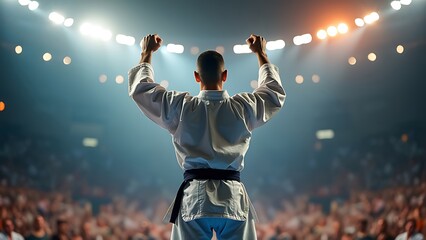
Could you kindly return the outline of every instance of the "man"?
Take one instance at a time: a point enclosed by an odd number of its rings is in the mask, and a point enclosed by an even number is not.
[[[376,239],[379,240],[391,240],[395,238],[391,237],[388,231],[388,226],[387,222],[385,218],[379,218],[376,222]]]
[[[194,73],[195,80],[200,86],[200,93],[196,96],[192,96],[187,93],[168,91],[160,85],[154,82],[154,73],[151,63],[152,54],[161,47],[162,39],[156,34],[147,36],[141,41],[142,51],[140,64],[129,71],[129,94],[147,117],[171,133],[178,163],[184,171],[185,180],[179,190],[174,202],[167,215],[173,224],[171,239],[185,239],[210,240],[215,230],[218,239],[242,239],[247,240],[256,239],[256,232],[254,224],[256,217],[244,186],[239,180],[239,174],[244,165],[244,157],[248,149],[253,130],[267,122],[283,106],[285,95],[278,72],[278,68],[270,63],[265,51],[266,41],[262,36],[252,35],[245,41],[257,57],[259,65],[259,73],[258,86],[253,93],[242,93],[230,97],[222,87],[227,78],[223,57],[215,51],[206,51],[197,58],[197,69]]]
[[[14,224],[12,220],[7,218],[8,219],[4,219],[3,222],[4,233],[0,233],[0,240],[24,240],[24,237],[20,234],[14,231]]]
[[[368,230],[368,220],[364,218],[363,218],[359,220],[358,219],[357,228],[358,231],[357,231],[355,239],[358,240],[374,240],[374,238],[373,237],[369,235]]]
[[[49,238],[48,234],[46,230],[46,225],[44,217],[40,215],[37,215],[34,219],[33,225],[34,227],[33,231],[31,232],[30,236],[29,236],[24,239],[29,240],[49,240]]]
[[[63,219],[58,219],[57,222],[57,233],[51,237],[51,240],[70,240],[70,234],[68,221]]]
[[[394,239],[397,240],[423,240],[424,238],[422,234],[416,232],[416,223],[415,219],[409,219],[405,224],[405,230],[406,232],[400,234]]]

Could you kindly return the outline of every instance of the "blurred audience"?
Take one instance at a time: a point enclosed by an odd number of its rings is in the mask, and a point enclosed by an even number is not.
[[[330,151],[313,152],[320,164],[303,162],[292,170],[299,173],[282,180],[281,175],[275,174],[255,186],[253,199],[260,221],[257,225],[258,240],[370,240],[417,240],[422,239],[426,231],[425,223],[426,203],[426,144],[422,141],[400,139],[391,135],[372,137],[353,147],[333,146]],[[106,152],[89,153],[77,148],[67,152],[50,140],[12,136],[0,136],[0,240],[30,239],[112,240],[169,240],[171,225],[162,223],[162,217],[171,200],[160,193],[157,186],[149,188],[134,184],[116,174],[113,167],[114,161]],[[107,180],[98,176],[108,176]]]

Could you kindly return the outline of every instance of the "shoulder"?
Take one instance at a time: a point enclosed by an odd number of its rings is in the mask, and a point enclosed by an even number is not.
[[[12,239],[15,240],[15,239],[18,240],[24,240],[24,237],[20,234],[16,232],[12,232]]]

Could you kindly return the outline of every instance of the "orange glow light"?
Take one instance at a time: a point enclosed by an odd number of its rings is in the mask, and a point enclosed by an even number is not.
[[[0,112],[3,111],[4,111],[5,107],[5,103],[2,101],[0,101]]]

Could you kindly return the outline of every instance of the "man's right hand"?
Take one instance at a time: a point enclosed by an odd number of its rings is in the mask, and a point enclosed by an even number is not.
[[[251,34],[249,38],[246,41],[251,51],[255,53],[257,55],[259,63],[259,66],[261,66],[266,63],[269,63],[269,60],[266,53],[266,41],[262,36]]]

